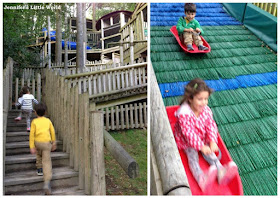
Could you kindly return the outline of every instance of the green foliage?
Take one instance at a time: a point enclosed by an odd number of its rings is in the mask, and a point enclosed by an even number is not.
[[[126,10],[127,11],[134,11],[136,4],[137,3],[96,3],[96,20],[97,20],[103,16],[114,11]],[[92,18],[92,9],[90,9],[89,12],[91,17],[89,18]]]
[[[50,16],[51,20],[51,28],[55,29],[55,12],[60,11],[63,17],[67,13],[68,13],[72,4],[50,3],[3,3],[3,24],[4,30],[3,32],[4,40],[3,44],[4,48],[4,61],[10,56],[22,67],[33,65],[37,66],[41,62],[39,53],[41,49],[40,47],[32,49],[25,47],[35,42],[35,38],[42,35],[42,29],[47,27],[47,16]]]

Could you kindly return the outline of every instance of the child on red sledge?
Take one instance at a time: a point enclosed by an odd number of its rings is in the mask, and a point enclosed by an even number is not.
[[[212,92],[212,88],[211,90],[202,79],[197,78],[189,82],[185,89],[185,93],[178,110],[174,115],[178,118],[175,127],[175,133],[174,133],[178,148],[184,150],[188,158],[189,167],[194,177],[202,191],[206,191],[211,184],[217,177],[219,185],[225,185],[238,173],[238,169],[235,163],[232,161],[225,165],[222,165],[215,154],[219,149],[217,145],[217,135],[218,131],[216,123],[213,118],[212,110],[208,106],[208,99]],[[198,155],[200,151],[210,166],[208,172],[204,173],[200,167]]]

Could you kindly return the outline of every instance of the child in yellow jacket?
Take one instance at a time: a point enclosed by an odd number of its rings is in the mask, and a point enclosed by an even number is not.
[[[37,175],[44,175],[44,186],[45,194],[51,194],[50,182],[52,178],[52,165],[50,153],[56,149],[56,142],[55,131],[52,122],[48,118],[44,117],[46,110],[46,106],[42,103],[40,103],[34,107],[37,118],[32,120],[29,139],[30,149],[31,154],[36,154],[36,159]]]

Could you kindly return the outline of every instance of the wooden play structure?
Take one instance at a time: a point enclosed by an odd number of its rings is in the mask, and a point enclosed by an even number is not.
[[[137,163],[111,136],[108,132],[114,130],[142,128],[147,128],[147,64],[146,60],[147,50],[147,37],[143,37],[144,28],[142,28],[143,32],[139,32],[139,27],[147,27],[146,21],[147,17],[147,4],[138,4],[135,11],[128,16],[135,16],[131,19],[123,12],[117,12],[120,17],[110,17],[109,27],[105,16],[101,21],[101,36],[99,40],[104,48],[98,49],[101,60],[85,61],[84,72],[77,72],[75,58],[71,58],[67,67],[50,63],[48,59],[39,67],[30,67],[22,69],[22,78],[13,78],[14,66],[13,60],[9,58],[4,71],[4,142],[4,147],[10,152],[9,148],[18,149],[19,156],[9,153],[4,154],[4,173],[4,194],[8,195],[25,194],[41,194],[34,189],[40,189],[43,180],[32,177],[24,181],[27,176],[19,171],[28,170],[34,166],[35,156],[31,157],[26,153],[21,153],[22,147],[28,152],[28,134],[20,131],[25,124],[21,122],[14,124],[13,117],[19,112],[12,105],[17,99],[21,88],[26,85],[30,86],[31,92],[39,101],[43,101],[48,106],[47,115],[52,121],[57,134],[58,144],[58,152],[52,153],[54,171],[52,182],[54,190],[63,184],[63,189],[55,190],[54,195],[106,195],[104,157],[104,146],[109,150],[130,178],[136,178],[139,173],[139,168]],[[129,35],[129,43],[124,42],[123,45],[129,45],[130,54],[124,57],[125,52],[122,52],[122,44],[111,48],[119,50],[114,50],[106,47],[107,40],[106,29],[115,28],[119,25],[117,35],[123,35],[127,28],[134,33]],[[38,37],[37,44],[42,46],[43,57],[49,57],[49,50],[50,44],[43,42]],[[126,23],[125,27],[113,22],[120,20]],[[13,174],[22,174],[22,178],[16,179]],[[141,43],[141,47],[134,51],[133,47]],[[94,41],[98,37],[91,37],[92,33],[88,36]],[[69,24],[74,29],[73,21]],[[104,61],[106,56],[110,60]],[[16,132],[19,136],[13,137]],[[68,49],[69,54],[73,53]],[[133,59],[128,56],[133,55]],[[44,67],[48,61],[48,66]]]

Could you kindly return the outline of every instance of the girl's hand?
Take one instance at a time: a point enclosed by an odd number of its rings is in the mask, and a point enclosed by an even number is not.
[[[204,155],[208,155],[212,153],[212,152],[209,146],[205,145],[204,145],[201,150],[201,151]]]
[[[31,154],[36,154],[37,150],[36,152],[36,148],[31,148],[30,151]]]
[[[216,143],[212,141],[210,143],[210,148],[212,152],[218,152],[219,149]]]

